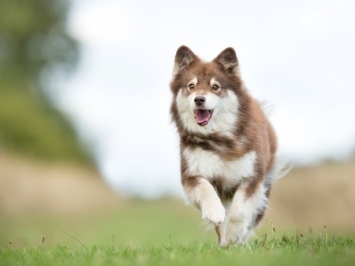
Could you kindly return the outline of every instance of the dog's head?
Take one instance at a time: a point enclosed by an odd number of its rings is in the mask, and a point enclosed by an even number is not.
[[[171,111],[173,119],[179,127],[189,131],[205,134],[216,132],[221,132],[230,133],[234,130],[238,116],[238,111],[243,90],[242,86],[242,82],[239,76],[239,66],[237,57],[233,48],[228,48],[224,50],[212,61],[207,63],[203,62],[186,46],[181,46],[176,53],[173,75],[173,79],[171,83],[171,89],[174,95]]]

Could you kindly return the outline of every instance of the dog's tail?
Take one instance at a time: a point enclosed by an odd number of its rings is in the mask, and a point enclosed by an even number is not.
[[[285,160],[278,158],[277,157],[272,168],[266,177],[265,182],[265,186],[269,189],[273,183],[274,183],[289,173],[289,172],[292,168],[292,166]]]

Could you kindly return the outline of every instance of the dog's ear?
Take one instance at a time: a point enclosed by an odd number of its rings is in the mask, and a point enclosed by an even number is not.
[[[200,59],[186,46],[183,46],[179,47],[176,53],[174,66],[173,75],[174,76],[179,73],[183,71],[185,69],[193,62]]]
[[[216,62],[222,66],[227,72],[231,74],[235,74],[238,72],[238,68],[239,64],[235,50],[233,48],[229,47],[222,51],[214,60]]]

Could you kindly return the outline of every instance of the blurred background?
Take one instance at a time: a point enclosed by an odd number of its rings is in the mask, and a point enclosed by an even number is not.
[[[99,235],[121,234],[122,242],[138,240],[144,235],[148,241],[156,230],[166,229],[165,240],[175,231],[174,224],[180,227],[179,242],[206,237],[199,225],[199,213],[183,205],[179,173],[178,140],[176,131],[169,118],[170,93],[169,86],[176,49],[184,43],[203,59],[212,61],[225,47],[234,46],[240,62],[242,77],[253,96],[271,106],[270,118],[279,137],[279,155],[293,167],[290,173],[276,184],[272,192],[270,209],[262,228],[270,227],[271,220],[281,228],[323,228],[325,224],[330,230],[348,233],[355,233],[355,49],[355,2],[345,0],[284,2],[280,1],[163,1],[61,0],[1,0],[0,5],[0,229],[1,245],[6,245],[9,238],[18,239],[18,243],[29,244],[31,237],[54,234],[53,243],[60,238],[53,232],[53,228],[75,229],[83,239],[97,243],[97,238],[88,236],[87,231],[105,227],[108,232]],[[96,216],[96,227],[86,222]],[[129,225],[131,230],[118,230]],[[143,217],[147,223],[143,226],[140,222]]]

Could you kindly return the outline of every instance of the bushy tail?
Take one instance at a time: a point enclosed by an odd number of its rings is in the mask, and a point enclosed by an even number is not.
[[[265,184],[267,188],[270,188],[272,184],[283,177],[288,174],[288,173],[292,168],[292,166],[284,160],[282,160],[279,158],[277,158],[274,163],[273,167],[272,168],[268,174],[265,181]]]

